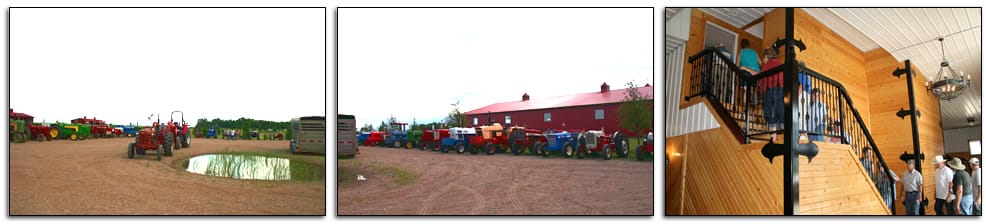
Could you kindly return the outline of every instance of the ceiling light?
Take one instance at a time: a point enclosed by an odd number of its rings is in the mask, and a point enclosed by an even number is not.
[[[944,55],[943,37],[939,37],[938,40],[941,44],[942,48],[942,61],[940,64],[940,69],[935,79],[926,83],[927,89],[935,94],[939,98],[943,100],[950,100],[960,96],[968,86],[971,81],[971,76],[967,76],[963,74],[957,74],[950,66]]]

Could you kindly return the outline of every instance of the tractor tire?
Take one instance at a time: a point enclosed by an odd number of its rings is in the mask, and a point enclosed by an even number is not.
[[[511,142],[510,149],[511,153],[515,155],[520,155],[523,151],[523,149],[521,145],[516,143],[517,142],[513,142],[512,144]]]
[[[543,148],[543,144],[539,142],[537,143],[535,143],[530,150],[531,154],[534,156],[540,156],[542,153]]]
[[[15,143],[20,143],[24,142],[22,135],[23,134],[12,134],[12,136],[13,136],[11,140]]]
[[[37,133],[39,134],[35,134],[35,137],[38,142],[44,142],[46,138],[43,134]]]
[[[60,134],[60,130],[57,128],[51,128],[49,132],[49,134],[51,138],[58,138]]]
[[[190,147],[191,143],[191,136],[187,136],[187,135],[183,138],[184,140],[182,144],[182,147],[186,148]]]
[[[463,154],[466,150],[465,144],[460,142],[460,143],[455,144],[455,148],[457,153],[459,154]],[[474,150],[470,150],[472,154],[476,154],[476,151]]]
[[[159,145],[157,150],[155,150],[157,155],[157,160],[160,161],[162,156],[162,151],[164,151],[164,147],[160,145]]]
[[[615,150],[619,158],[625,158],[629,156],[630,150],[628,141],[625,135],[617,132],[616,136],[613,136],[615,141],[616,150]]]
[[[391,148],[400,148],[401,146],[401,142],[399,141],[394,141],[392,146],[391,144]]]
[[[444,153],[448,153],[449,151],[449,147],[447,147],[439,145],[436,144],[436,147],[438,147],[440,152]]]
[[[69,137],[70,140],[74,141],[78,140],[78,136],[75,134],[71,134]]]
[[[405,143],[405,147],[406,149],[410,149],[414,148],[413,142],[412,142],[408,141],[410,142]]]
[[[133,159],[134,157],[135,151],[134,146],[135,148],[135,143],[129,143],[128,145],[127,152],[127,156],[129,159]]]
[[[426,147],[427,144],[423,142],[418,142],[417,146],[419,150],[424,150],[428,147]]]
[[[563,150],[565,158],[571,158],[576,155],[575,147],[568,143],[567,143],[563,145]]]
[[[164,156],[173,156],[174,148],[175,148],[179,147],[176,145],[172,148],[168,148],[166,147],[162,150],[164,150]]]
[[[636,149],[636,158],[638,161],[642,161],[644,160],[643,155],[642,146],[638,146]]]
[[[602,150],[602,155],[604,160],[610,160],[611,158],[612,150],[612,146],[610,145],[605,145]]]
[[[171,149],[173,146],[175,142],[175,137],[173,133],[169,132],[168,131],[165,135],[165,140],[163,146],[164,148]]]
[[[491,143],[487,143],[485,147],[487,156],[488,155],[494,155],[496,152],[498,147]]]

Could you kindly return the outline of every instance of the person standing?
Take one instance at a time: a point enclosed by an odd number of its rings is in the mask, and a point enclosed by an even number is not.
[[[873,171],[872,166],[873,168],[873,163],[871,149],[867,146],[868,147],[863,147],[862,156],[860,159],[860,161],[864,168],[868,176],[867,177],[872,179],[874,178]]]
[[[765,120],[769,131],[775,131],[783,126],[784,107],[783,100],[783,72],[779,72],[774,74],[763,74],[769,76],[759,79],[758,84],[762,98],[762,107]],[[777,59],[777,52],[772,48],[766,48],[764,51],[764,56],[766,60],[763,65],[762,70],[768,70],[783,64]],[[770,133],[771,141],[776,140],[776,133]]]
[[[949,168],[945,166],[945,160],[942,155],[938,155],[933,159],[936,164],[935,189],[935,211],[938,216],[950,215],[954,215],[953,205],[950,196],[950,184],[953,180],[955,173]]]
[[[956,196],[953,209],[954,209],[956,214],[965,216],[972,215],[972,208],[974,196],[972,190],[972,182],[970,174],[965,169],[966,167],[960,159],[956,157],[947,163],[948,167],[954,170],[955,173],[953,178],[952,187],[952,191]]]
[[[912,159],[907,161],[907,170],[904,175],[902,181],[902,185],[905,193],[903,202],[908,216],[914,216],[920,214],[919,210],[921,202],[921,198],[923,198],[923,192],[920,190],[923,183],[923,178],[920,173],[915,168],[915,161]]]
[[[742,73],[750,77],[761,72],[761,66],[763,63],[755,50],[749,48],[751,44],[749,40],[744,38],[741,41],[740,47],[742,48],[739,52],[738,57],[736,57],[737,63]],[[747,86],[753,86],[753,83],[749,83],[741,80],[740,83],[740,91],[745,93]],[[743,101],[750,101],[747,99],[743,99]],[[740,102],[743,103],[750,103],[748,102]]]
[[[980,162],[978,158],[970,158],[970,165],[972,169],[972,192],[975,196],[974,195],[973,208],[973,215],[980,216],[982,215],[982,206],[981,202],[982,194],[982,184]]]
[[[827,116],[827,112],[828,108],[820,99],[820,91],[817,87],[811,90],[811,99],[806,109],[807,109],[808,134],[811,141],[823,141],[824,137],[823,137],[825,129],[825,120]]]
[[[883,166],[877,165],[877,172],[876,177],[875,184],[886,205],[889,210],[893,210],[893,204],[892,199],[896,197],[896,182],[901,181],[894,171],[889,172],[890,176],[887,176],[887,172],[884,172]]]

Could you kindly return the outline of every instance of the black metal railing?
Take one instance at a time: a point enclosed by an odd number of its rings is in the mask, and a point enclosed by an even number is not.
[[[758,74],[749,75],[743,72],[723,54],[714,48],[708,48],[688,58],[692,65],[690,84],[686,90],[688,95],[686,99],[703,95],[718,111],[727,113],[748,144],[751,139],[770,140],[770,134],[782,134],[784,130],[783,113],[779,114],[770,109],[773,102],[783,103],[783,98],[782,85],[769,82],[780,82],[783,78],[782,72],[788,69],[786,64],[762,71]],[[798,106],[798,129],[799,137],[814,142],[826,142],[840,144],[848,144],[863,165],[869,177],[874,183],[893,214],[896,196],[894,175],[887,165],[847,91],[840,83],[802,65],[797,65],[799,98],[796,102]]]

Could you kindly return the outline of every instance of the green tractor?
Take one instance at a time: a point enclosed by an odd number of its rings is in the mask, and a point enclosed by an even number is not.
[[[9,119],[10,129],[10,136],[9,140],[15,143],[23,143],[30,138],[30,134],[28,129],[26,127],[24,121],[20,120]]]
[[[91,126],[87,124],[70,124],[58,122],[51,125],[50,136],[54,139],[69,139],[73,141],[78,140],[84,140],[89,138],[91,133]]]
[[[410,149],[418,147],[419,144],[423,133],[422,131],[409,131],[408,130],[406,139],[405,148]]]

